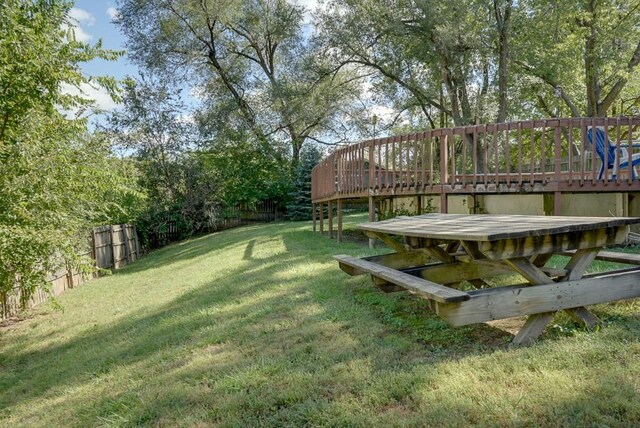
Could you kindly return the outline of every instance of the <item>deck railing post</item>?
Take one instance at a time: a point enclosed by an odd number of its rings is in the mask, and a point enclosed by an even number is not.
[[[440,136],[440,159],[441,175],[440,179],[441,191],[440,213],[447,213],[448,209],[447,204],[447,198],[446,185],[448,182],[448,139],[449,135],[445,134]]]
[[[375,150],[376,140],[371,140],[369,146],[369,183],[368,190],[375,190],[375,161],[374,154]]]
[[[375,220],[375,202],[373,196],[370,195],[369,198],[368,208],[369,212],[369,222],[374,222]],[[369,241],[369,248],[374,248],[375,246],[375,239],[370,238]]]

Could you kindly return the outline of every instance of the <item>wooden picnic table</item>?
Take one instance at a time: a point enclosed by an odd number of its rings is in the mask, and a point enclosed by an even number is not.
[[[409,291],[428,300],[432,309],[453,326],[458,326],[527,315],[525,323],[513,340],[513,344],[529,344],[536,340],[557,311],[564,310],[574,319],[588,327],[595,327],[600,320],[585,307],[595,304],[640,297],[640,255],[603,251],[603,247],[622,243],[626,240],[631,224],[640,223],[640,218],[501,215],[426,214],[412,217],[403,217],[358,225],[369,237],[379,239],[394,249],[394,253],[360,259],[343,255],[335,256],[342,270],[351,275],[371,274],[375,284],[386,292]],[[586,275],[586,271],[595,259],[634,265],[626,269]],[[528,283],[491,287],[487,280],[495,276],[519,273]],[[554,254],[570,256],[563,269],[545,266]],[[457,289],[464,280],[476,288],[468,292]]]

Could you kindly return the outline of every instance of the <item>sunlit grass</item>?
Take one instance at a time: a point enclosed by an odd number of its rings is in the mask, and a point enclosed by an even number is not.
[[[358,257],[386,251],[383,247],[371,251],[358,242],[337,243],[310,231],[310,223],[281,223],[236,229],[169,246],[114,274],[86,284],[58,298],[63,311],[44,306],[36,309],[24,321],[0,330],[0,426],[307,426],[476,426],[630,426],[640,424],[640,300],[596,306],[593,311],[608,324],[598,331],[585,332],[567,317],[559,315],[538,344],[529,348],[510,349],[509,325],[480,325],[452,328],[430,312],[422,299],[401,293],[385,294],[377,290],[365,276],[351,278],[338,269],[331,256],[342,252]],[[356,238],[353,225],[366,220],[366,215],[347,216],[348,238]]]

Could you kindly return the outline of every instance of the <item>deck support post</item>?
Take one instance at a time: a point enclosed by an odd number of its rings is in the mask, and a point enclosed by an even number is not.
[[[328,201],[328,235],[329,239],[333,239],[333,201]]]
[[[337,228],[337,240],[340,244],[342,241],[343,217],[343,201],[340,199],[338,199],[337,204],[337,219],[338,223]]]
[[[448,213],[448,202],[447,193],[446,193],[443,191],[440,195],[440,213]]]
[[[319,203],[319,230],[320,234],[323,234],[324,230],[324,210],[323,203]]]
[[[558,191],[557,190],[554,194],[553,215],[557,216],[561,215],[561,197],[562,193]]]
[[[416,196],[416,213],[417,215],[421,215],[422,213],[422,196]]]
[[[312,202],[312,228],[313,232],[316,232],[316,216],[317,204],[313,204]]]
[[[374,222],[375,220],[375,201],[373,196],[369,196],[368,210],[369,212],[369,222]],[[376,239],[370,238],[369,241],[369,248],[373,249],[374,247],[375,249],[375,243]]]

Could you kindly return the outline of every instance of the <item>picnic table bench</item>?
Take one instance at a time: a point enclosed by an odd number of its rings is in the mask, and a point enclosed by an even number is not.
[[[514,344],[529,344],[536,340],[557,311],[564,310],[574,319],[588,327],[595,327],[600,320],[585,307],[590,305],[640,297],[640,255],[603,251],[603,247],[624,243],[632,224],[640,223],[640,218],[503,215],[427,214],[411,217],[402,217],[358,225],[369,237],[379,239],[396,251],[389,254],[360,258],[343,255],[334,256],[342,270],[351,275],[370,274],[376,285],[386,292],[408,291],[428,300],[430,308],[453,326],[459,326],[528,315],[526,322],[513,339]],[[586,271],[594,260],[604,260],[632,265],[631,268],[586,275]],[[495,276],[519,273],[527,283],[493,287],[486,281]],[[554,254],[570,256],[563,269],[545,266]],[[476,288],[467,292],[457,288],[465,280]]]

